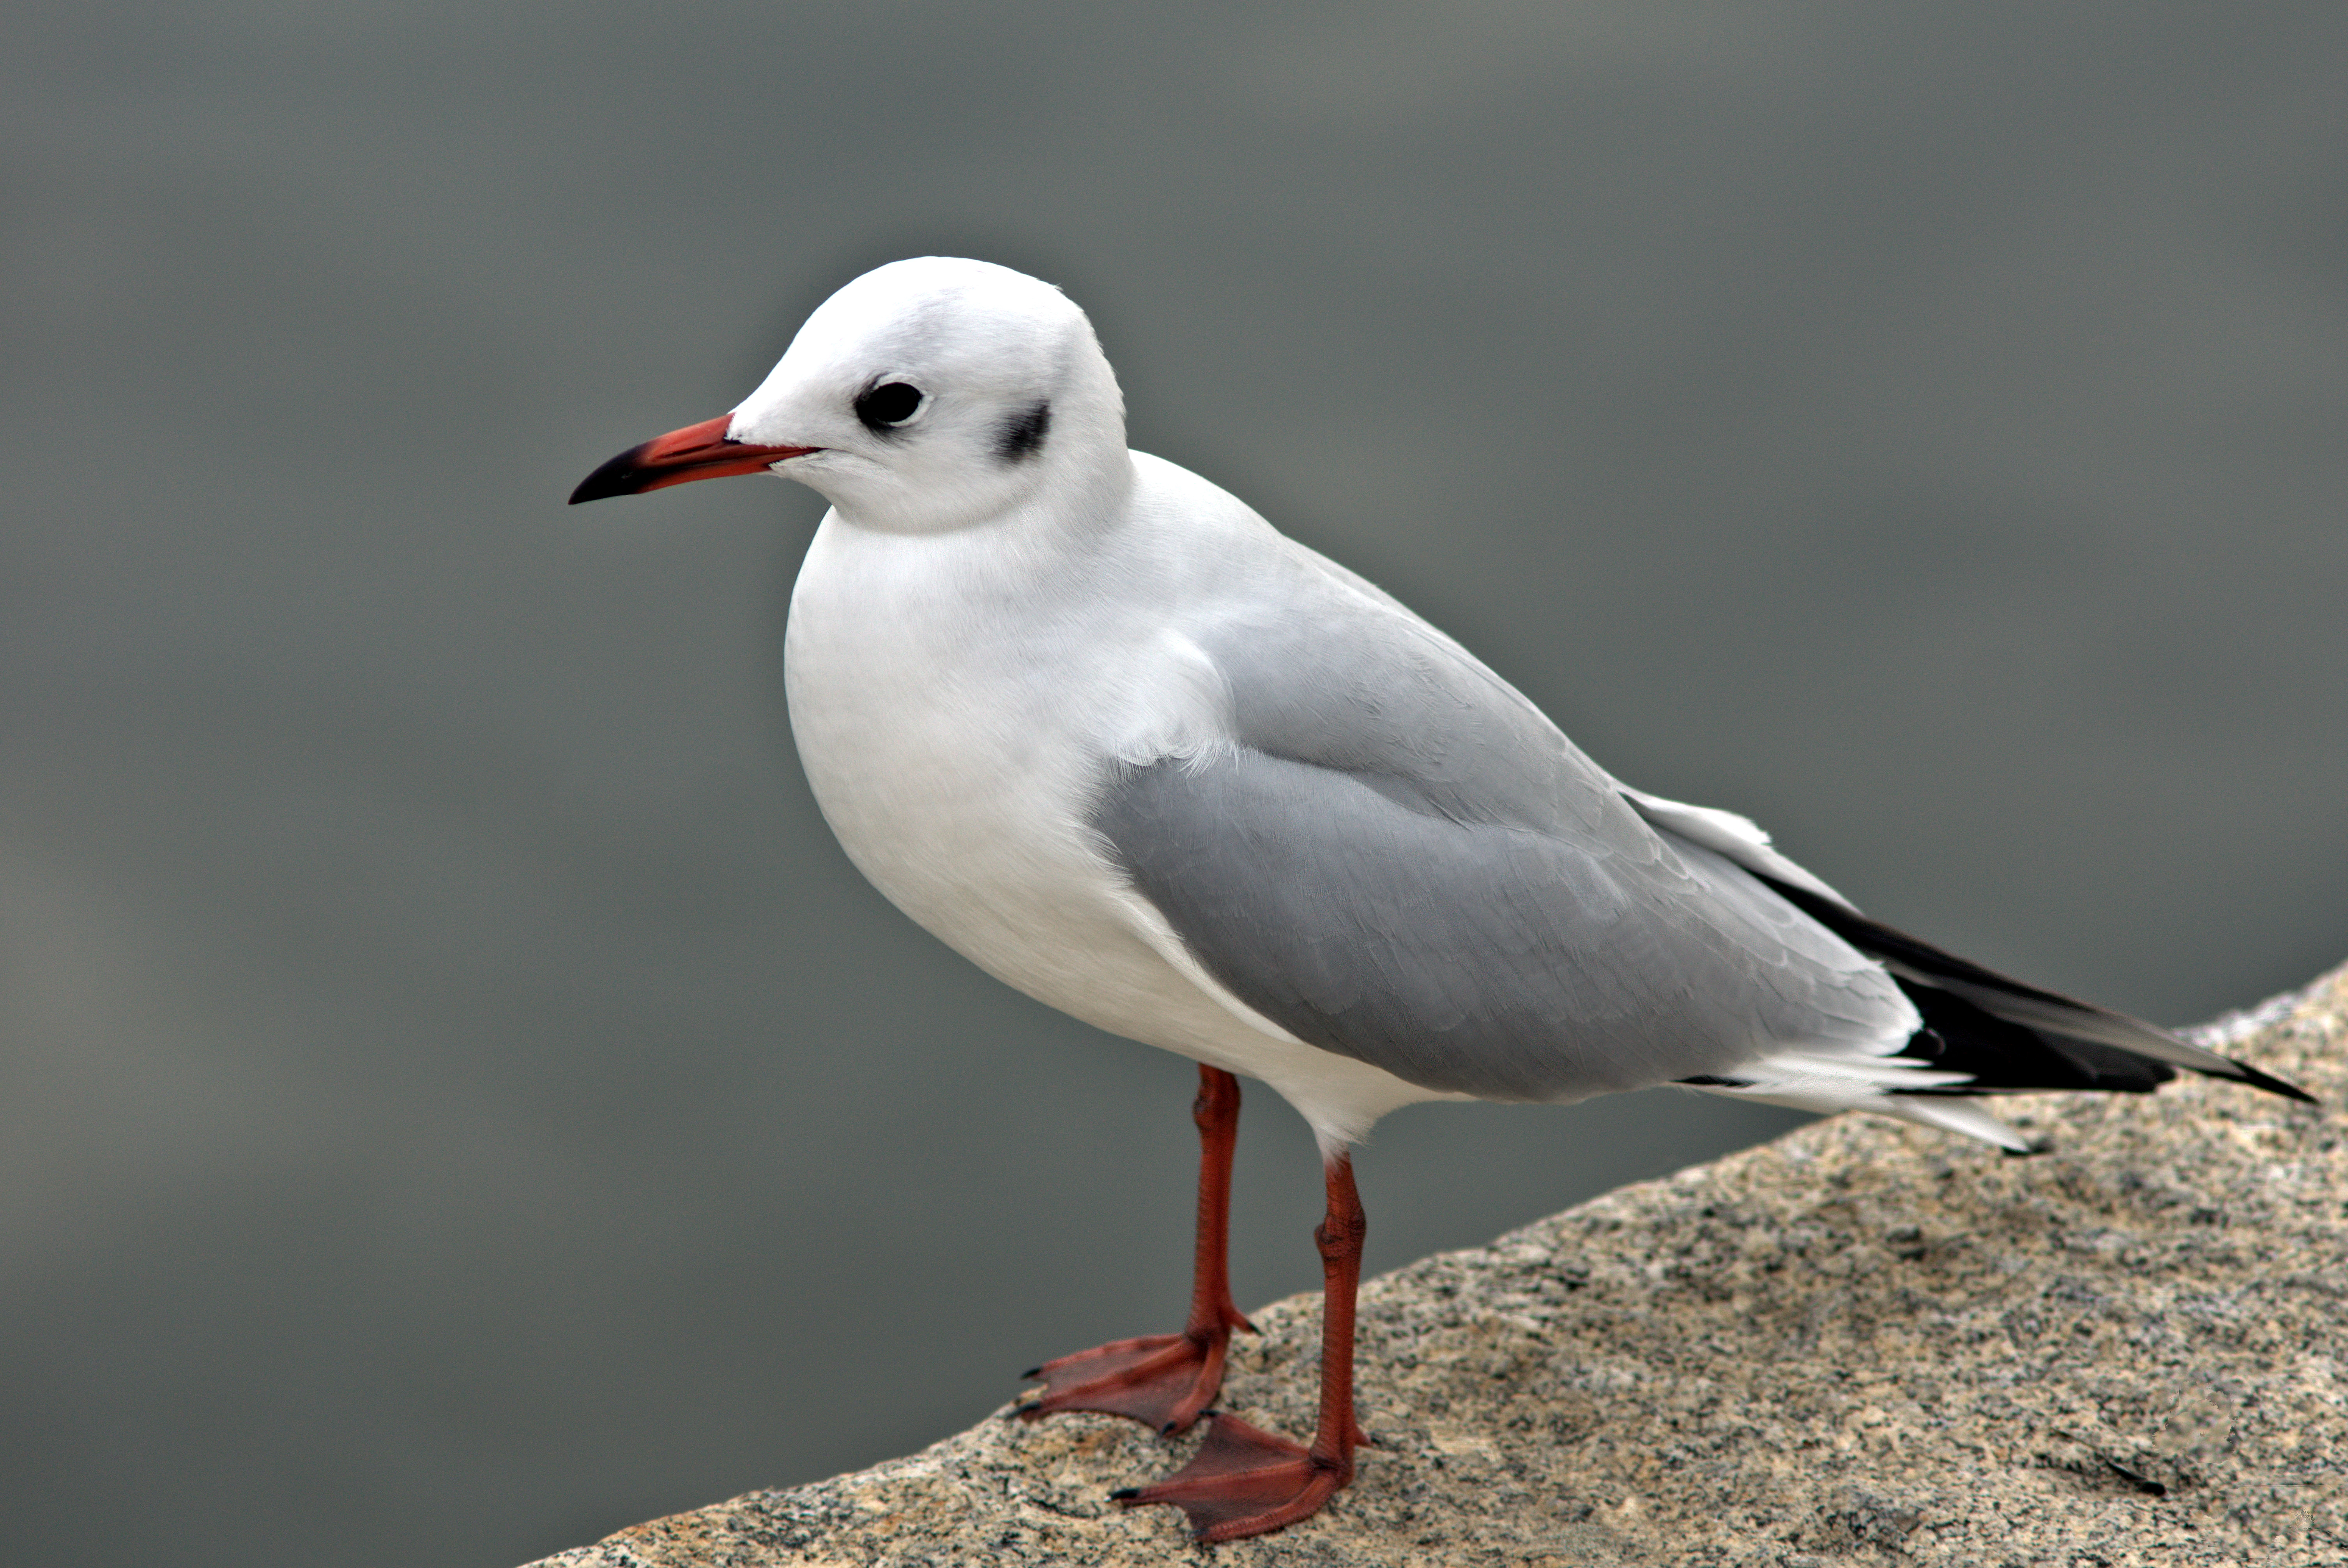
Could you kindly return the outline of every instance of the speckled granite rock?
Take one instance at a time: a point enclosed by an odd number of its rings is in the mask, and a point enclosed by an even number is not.
[[[2323,1110],[2195,1079],[2145,1098],[2043,1096],[2005,1104],[2048,1153],[2026,1160],[1877,1118],[1842,1117],[1673,1178],[1624,1189],[1471,1251],[1436,1256],[1365,1286],[1360,1345],[1363,1420],[1375,1438],[1354,1486],[1321,1516],[1278,1536],[1212,1549],[1216,1564],[1770,1565],[1916,1564],[2304,1568],[2348,1563],[2348,968],[2299,994],[2202,1031],[2213,1043],[2310,1087]],[[762,1568],[766,1565],[1155,1564],[1200,1557],[1173,1509],[1119,1512],[1105,1493],[1166,1472],[1188,1454],[1125,1420],[1077,1414],[1030,1426],[994,1419],[913,1456],[811,1486],[757,1493],[632,1529],[540,1568]],[[1227,1407],[1276,1430],[1309,1430],[1318,1304],[1299,1296],[1256,1315],[1265,1337],[1235,1347]]]

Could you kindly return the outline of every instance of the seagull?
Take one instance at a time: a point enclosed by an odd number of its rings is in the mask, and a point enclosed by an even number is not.
[[[1180,1333],[1121,1340],[1043,1363],[1022,1416],[1105,1411],[1173,1432],[1210,1423],[1189,1464],[1117,1501],[1179,1506],[1201,1542],[1264,1534],[1314,1514],[1354,1475],[1354,1321],[1365,1223],[1349,1151],[1389,1111],[1428,1100],[1568,1102],[1665,1083],[1822,1113],[1872,1111],[2028,1153],[1978,1097],[2035,1089],[2147,1092],[2182,1068],[2304,1101],[2300,1089],[2144,1022],[2003,977],[1867,917],[1740,815],[1658,798],[1613,779],[1502,678],[1385,591],[1300,544],[1205,478],[1128,447],[1121,390],[1086,314],[1053,285],[990,262],[932,257],[895,261],[850,282],[812,313],[767,378],[730,413],[633,446],[592,472],[572,504],[763,471],[808,484],[829,501],[792,591],[784,658],[791,726],[815,797],[849,857],[895,906],[993,976],[1087,1023],[1197,1061],[1200,1157],[1192,1307]],[[1303,1445],[1216,1410],[1231,1333],[1252,1328],[1231,1297],[1226,1261],[1231,1171],[1243,1076],[1271,1086],[1311,1124],[1325,1166],[1323,1352],[1316,1431]]]

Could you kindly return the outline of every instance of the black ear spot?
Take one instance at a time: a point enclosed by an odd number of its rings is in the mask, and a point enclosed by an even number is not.
[[[1048,434],[1050,424],[1050,406],[1048,401],[1040,400],[1031,407],[1009,419],[1002,426],[996,441],[996,456],[1006,465],[1019,462],[1032,456],[1041,448]]]
[[[903,381],[890,381],[870,387],[854,400],[853,408],[860,421],[869,429],[878,433],[891,431],[902,425],[920,411],[926,400],[926,395],[919,388]]]

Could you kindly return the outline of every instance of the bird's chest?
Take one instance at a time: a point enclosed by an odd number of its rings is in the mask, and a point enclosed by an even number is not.
[[[949,572],[904,570],[899,561],[844,559],[819,537],[794,595],[786,647],[787,685],[795,737],[812,789],[827,819],[857,867],[906,913],[986,968],[1034,992],[1045,989],[1054,949],[1097,942],[1115,879],[1083,821],[1100,756],[1086,723],[1101,704],[1099,662],[1072,659],[1053,625],[958,584]]]

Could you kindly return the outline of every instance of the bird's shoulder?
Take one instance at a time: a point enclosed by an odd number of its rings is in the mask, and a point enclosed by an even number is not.
[[[1282,533],[1229,493],[1172,464],[1137,455],[1137,518],[1161,590],[1166,644],[1200,677],[1210,671],[1224,741],[1283,761],[1323,768],[1418,796],[1426,808],[1466,821],[1585,831],[1629,817],[1617,784],[1528,699],[1456,641],[1365,577]]]

